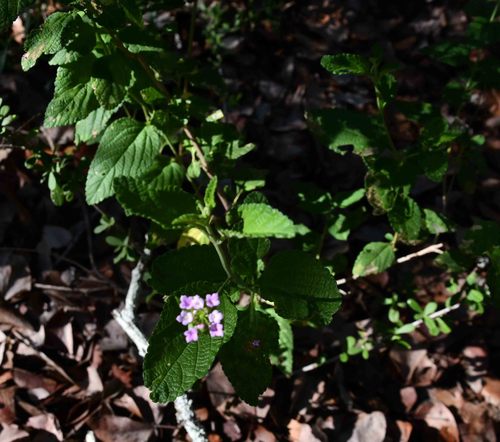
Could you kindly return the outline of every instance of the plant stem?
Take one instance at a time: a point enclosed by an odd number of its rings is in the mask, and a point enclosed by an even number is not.
[[[220,241],[211,225],[206,225],[206,233],[214,247],[220,260],[221,264],[229,279],[235,279],[231,271],[229,260],[219,241]]]

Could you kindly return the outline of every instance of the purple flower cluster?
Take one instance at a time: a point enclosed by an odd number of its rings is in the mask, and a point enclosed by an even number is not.
[[[200,331],[207,329],[211,337],[223,337],[224,331],[222,322],[223,318],[223,313],[214,308],[220,305],[220,298],[218,293],[206,294],[204,300],[200,295],[189,296],[181,295],[179,306],[181,310],[180,314],[176,317],[176,321],[189,328],[183,333],[187,343],[198,341]]]

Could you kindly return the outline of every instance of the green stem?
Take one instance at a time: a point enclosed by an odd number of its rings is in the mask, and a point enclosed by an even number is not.
[[[494,21],[498,12],[498,11],[500,7],[500,0],[498,0],[495,6],[494,10],[493,10],[489,20],[490,23]]]
[[[229,260],[224,250],[221,245],[220,240],[217,236],[212,226],[208,225],[206,227],[206,233],[210,240],[216,251],[222,266],[227,275],[229,279],[236,280],[235,276],[232,274],[230,265]]]
[[[385,106],[383,105],[381,93],[376,85],[376,78],[371,78],[375,85],[374,87],[376,96],[376,102],[382,124],[386,133],[387,139],[388,139],[390,148],[395,152],[398,152],[390,134],[385,111]]]

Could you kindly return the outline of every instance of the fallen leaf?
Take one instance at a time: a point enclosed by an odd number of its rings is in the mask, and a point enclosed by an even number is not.
[[[29,437],[29,433],[24,430],[19,429],[18,425],[12,424],[6,425],[2,424],[2,430],[0,433],[0,441],[5,442],[12,442]]]
[[[351,436],[348,440],[348,442],[383,442],[385,438],[387,429],[387,424],[386,419],[383,413],[379,411],[375,411],[371,413],[360,413],[358,416]]]
[[[459,434],[456,421],[452,413],[443,403],[436,401],[428,400],[418,406],[414,414],[414,418],[424,420],[429,427],[437,429],[444,442],[459,442]]]
[[[322,442],[314,436],[311,426],[305,423],[302,423],[296,420],[292,419],[288,424],[289,436],[289,440],[292,442]]]
[[[27,420],[26,426],[32,428],[45,431],[54,435],[59,441],[63,441],[63,434],[60,427],[59,422],[55,416],[51,412],[46,414],[40,414],[36,416],[32,416]]]
[[[148,440],[151,436],[155,428],[149,423],[135,421],[129,418],[111,415],[105,415],[90,420],[88,423],[90,427],[98,438],[103,442],[143,442]]]

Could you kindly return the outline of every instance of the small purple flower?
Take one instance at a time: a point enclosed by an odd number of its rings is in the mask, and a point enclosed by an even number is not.
[[[223,325],[219,323],[215,323],[210,325],[209,332],[211,337],[223,337],[224,333]]]
[[[212,308],[218,306],[220,303],[219,294],[217,293],[213,293],[211,294],[207,294],[205,298],[206,300],[206,304],[207,306]]]
[[[223,318],[223,314],[219,311],[217,310],[213,310],[209,315],[208,317],[210,322],[213,324],[220,324]]]
[[[193,320],[194,319],[192,313],[183,310],[176,318],[177,322],[181,323],[182,325],[186,325],[190,324]]]
[[[260,347],[261,343],[262,342],[258,339],[256,339],[252,341],[252,345],[255,349],[256,348]]]
[[[196,328],[200,330],[203,330],[205,328],[205,324],[201,323],[197,325],[196,324]]]
[[[204,308],[204,300],[198,295],[196,295],[192,297],[192,301],[191,308],[195,310],[200,310]]]
[[[192,307],[193,301],[193,297],[189,296],[182,295],[180,298],[180,302],[179,305],[181,309],[190,309],[194,307]]]
[[[196,328],[190,328],[184,332],[186,343],[194,342],[198,341],[198,329]]]

